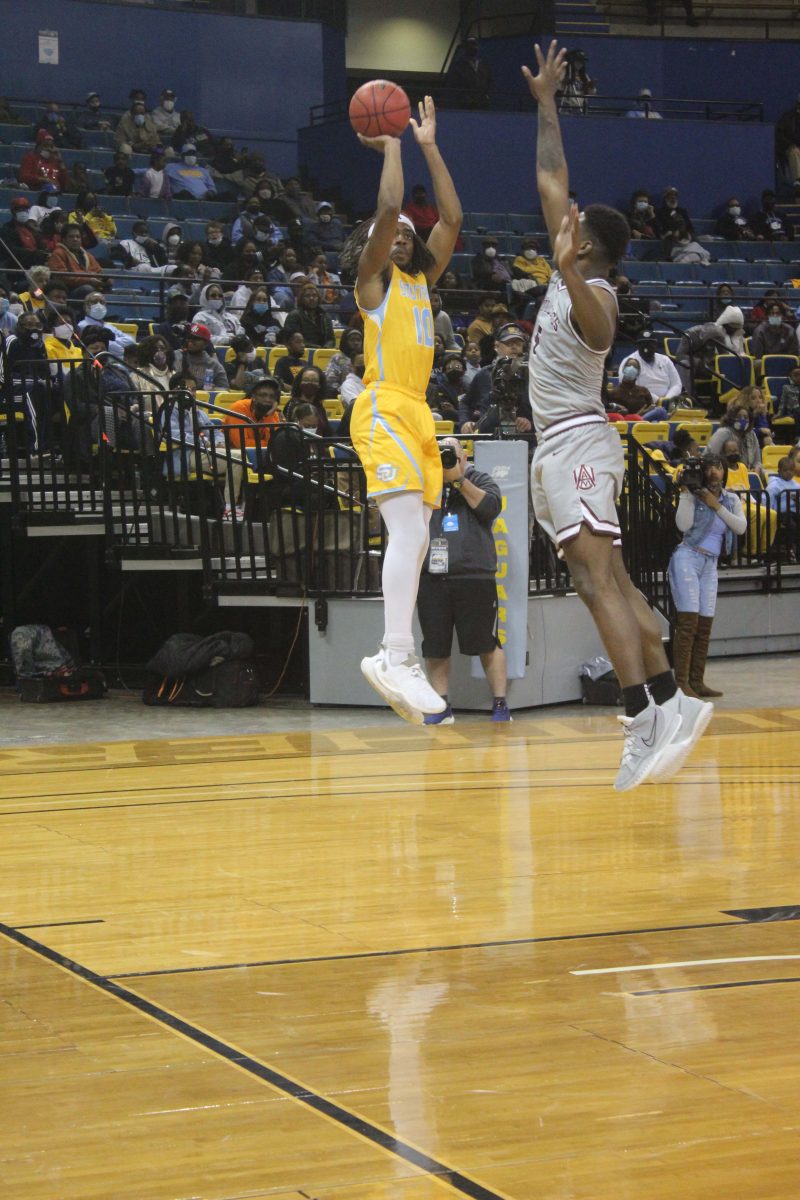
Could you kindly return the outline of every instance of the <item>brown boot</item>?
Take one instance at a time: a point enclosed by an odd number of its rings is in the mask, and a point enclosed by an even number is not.
[[[704,682],[704,674],[708,653],[713,617],[698,617],[697,629],[692,652],[689,673],[689,682],[695,693],[702,698],[720,697],[724,694],[707,686]]]
[[[676,624],[673,634],[673,666],[676,682],[679,688],[689,697],[698,698],[690,683],[689,678],[695,640],[698,624],[698,613],[678,612]]]

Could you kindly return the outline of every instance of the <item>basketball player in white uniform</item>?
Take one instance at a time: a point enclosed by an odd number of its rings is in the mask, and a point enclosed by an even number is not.
[[[553,248],[554,272],[538,315],[530,349],[529,392],[538,444],[531,468],[533,506],[536,518],[566,559],[575,588],[591,613],[621,685],[625,701],[623,756],[614,788],[623,792],[649,779],[664,781],[677,771],[711,719],[714,706],[685,696],[677,687],[665,654],[656,617],[624,569],[616,503],[623,486],[624,462],[620,437],[608,424],[602,401],[603,363],[615,337],[618,313],[616,297],[607,277],[624,252],[631,234],[624,215],[603,205],[590,205],[583,214],[569,203],[568,175],[554,99],[565,71],[565,50],[558,51],[554,40],[546,56],[535,46],[539,75],[522,68],[538,107],[537,183]]]

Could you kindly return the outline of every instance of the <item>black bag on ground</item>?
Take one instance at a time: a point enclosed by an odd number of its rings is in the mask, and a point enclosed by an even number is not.
[[[28,703],[47,703],[75,700],[92,700],[104,698],[107,691],[106,680],[101,670],[80,666],[77,638],[72,631],[64,629],[54,633],[48,626],[32,624],[18,627],[10,634],[10,646],[19,694],[22,701]]]
[[[143,689],[143,702],[147,705],[177,707],[191,707],[236,708],[257,705],[259,695],[259,676],[253,659],[254,645],[248,635],[237,633],[223,632],[204,639],[196,635],[178,634],[169,639],[146,666],[153,674]]]
[[[78,667],[68,675],[48,677],[31,677],[18,679],[17,684],[21,700],[27,703],[46,703],[62,701],[95,700],[104,698],[107,693],[106,681],[102,671],[91,668]]]
[[[622,692],[617,678],[609,661],[601,656],[581,665],[580,677],[583,704],[605,706],[621,706],[623,702]]]

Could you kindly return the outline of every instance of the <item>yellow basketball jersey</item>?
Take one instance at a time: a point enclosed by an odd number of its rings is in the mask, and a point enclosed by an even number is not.
[[[392,263],[391,279],[381,307],[370,311],[358,305],[364,319],[364,343],[365,369],[363,380],[365,388],[381,382],[414,394],[423,400],[429,382],[434,352],[434,327],[426,279],[422,273],[413,276],[402,271],[396,264]]]

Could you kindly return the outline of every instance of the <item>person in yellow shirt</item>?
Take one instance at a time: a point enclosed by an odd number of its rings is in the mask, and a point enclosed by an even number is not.
[[[516,256],[512,263],[512,277],[521,279],[530,280],[538,285],[548,285],[552,272],[552,268],[548,260],[538,252],[538,242],[536,236],[527,236],[522,239],[520,254]]]
[[[68,223],[77,224],[88,229],[94,241],[89,240],[89,249],[93,245],[115,239],[117,235],[117,229],[114,219],[102,209],[99,199],[93,192],[84,191],[79,193],[76,198],[74,210],[69,214]]]
[[[75,360],[81,360],[85,355],[82,347],[74,338],[74,318],[71,312],[66,306],[48,308],[49,314],[47,321],[48,332],[44,339],[44,347],[48,358],[53,362]]]
[[[463,212],[450,175],[436,144],[436,113],[431,96],[419,104],[419,122],[411,120],[412,131],[430,170],[439,217],[425,244],[416,232],[412,221],[401,212],[404,190],[400,139],[389,136],[367,138],[358,134],[361,144],[384,155],[376,216],[355,229],[342,253],[342,267],[357,263],[356,301],[364,320],[364,389],[354,401],[349,432],[366,474],[368,495],[376,500],[389,536],[382,574],[384,605],[384,636],[377,655],[363,658],[360,669],[369,683],[405,720],[423,725],[425,715],[443,712],[447,704],[429,684],[416,657],[412,625],[421,569],[429,544],[429,522],[432,511],[440,505],[443,482],[442,463],[426,392],[434,356],[434,325],[428,290],[448,266],[460,229]]]

